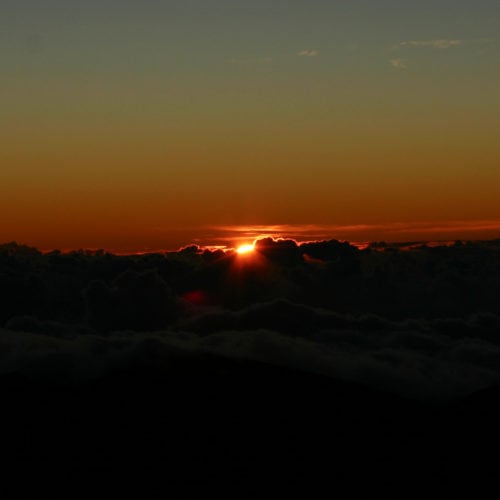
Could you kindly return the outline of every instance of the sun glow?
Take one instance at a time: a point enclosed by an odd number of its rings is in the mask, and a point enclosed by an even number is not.
[[[237,253],[241,255],[248,254],[254,251],[255,249],[253,244],[242,244],[244,245],[240,245],[237,249]]]

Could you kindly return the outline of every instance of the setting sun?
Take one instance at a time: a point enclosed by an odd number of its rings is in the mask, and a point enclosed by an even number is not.
[[[255,249],[253,244],[243,244],[237,248],[237,253],[240,254],[247,254],[253,252]]]

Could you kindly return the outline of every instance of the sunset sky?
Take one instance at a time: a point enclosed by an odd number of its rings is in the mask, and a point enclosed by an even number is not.
[[[3,0],[0,5],[0,238],[43,248],[103,248],[119,251],[174,248],[193,242],[214,245],[260,233],[311,238],[398,240],[500,237],[500,1],[494,0],[102,0]]]

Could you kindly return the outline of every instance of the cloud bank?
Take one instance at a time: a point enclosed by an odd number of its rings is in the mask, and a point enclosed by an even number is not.
[[[36,249],[12,243],[0,246],[0,373],[22,373],[37,378],[55,380],[83,380],[97,378],[135,361],[168,363],[179,357],[212,354],[233,359],[247,359],[285,366],[370,386],[377,389],[418,398],[440,399],[464,395],[500,383],[500,245],[499,240],[479,243],[458,242],[448,246],[430,246],[408,242],[397,246],[377,241],[362,249],[334,240],[298,244],[293,240],[265,238],[257,241],[254,253],[243,257],[233,251],[208,250],[192,245],[177,252],[124,256],[117,256],[104,252],[39,253]]]

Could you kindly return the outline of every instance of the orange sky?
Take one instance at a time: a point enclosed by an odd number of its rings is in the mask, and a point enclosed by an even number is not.
[[[25,1],[31,8],[7,7],[0,20],[2,73],[0,98],[2,141],[0,152],[0,233],[4,241],[14,240],[44,248],[171,249],[194,241],[217,245],[225,236],[209,232],[206,227],[291,225],[289,236],[302,237],[304,225],[322,227],[321,236],[357,240],[499,238],[500,202],[500,48],[495,35],[500,32],[500,8],[485,0],[473,3],[457,0],[452,11],[444,0],[411,6],[390,0],[376,2],[354,1],[348,9],[342,2],[289,1],[284,11],[269,2],[232,3],[226,0],[188,3],[176,1],[166,3],[121,1],[119,12],[90,0],[75,10],[60,0],[54,0],[48,7],[32,0]]]

